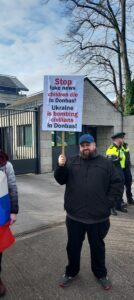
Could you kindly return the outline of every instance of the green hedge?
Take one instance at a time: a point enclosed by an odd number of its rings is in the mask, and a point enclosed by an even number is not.
[[[125,110],[124,108],[125,115],[134,115],[134,78],[133,80],[128,82],[126,92],[126,97],[125,106]]]

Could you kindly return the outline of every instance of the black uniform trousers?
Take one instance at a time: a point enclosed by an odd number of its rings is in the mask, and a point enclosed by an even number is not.
[[[122,190],[119,198],[116,199],[115,203],[115,207],[117,210],[121,210],[122,209],[123,201],[124,186],[125,182],[124,170],[120,167],[117,168],[117,169],[119,173],[120,177],[120,178],[122,181]]]
[[[131,191],[132,181],[132,176],[130,167],[126,167],[124,170],[125,184],[126,190],[126,194],[128,203],[131,203],[133,199],[133,196]]]
[[[101,278],[106,276],[107,274],[107,270],[105,266],[105,246],[104,239],[106,235],[108,232],[110,226],[110,222],[109,219],[103,222],[94,224],[87,224],[75,221],[68,217],[67,216],[66,221],[66,222],[68,238],[67,248],[68,264],[66,267],[66,272],[65,270],[66,275],[73,277],[77,275],[80,269],[80,260],[82,245],[85,238],[85,234],[87,233],[88,240],[90,248],[91,263],[91,267],[92,271],[97,278]]]

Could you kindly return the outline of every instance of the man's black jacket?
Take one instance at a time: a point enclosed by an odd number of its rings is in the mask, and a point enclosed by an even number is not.
[[[57,167],[54,173],[54,176],[57,182],[62,185],[66,184],[65,194],[64,199],[64,207],[68,214],[75,218],[89,220],[98,221],[105,218],[109,217],[110,213],[110,209],[118,198],[122,195],[122,188],[123,190],[122,179],[119,173],[110,161],[106,158],[100,155],[96,155],[96,156],[90,159],[84,159],[78,155],[74,157],[69,158],[64,166],[57,166]]]

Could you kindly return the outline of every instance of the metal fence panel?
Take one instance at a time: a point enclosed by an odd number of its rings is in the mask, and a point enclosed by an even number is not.
[[[38,151],[37,152],[38,144],[38,140],[37,133],[38,135],[37,126],[37,111],[25,110],[0,109],[0,148],[8,154],[9,160],[13,162],[17,173],[26,173],[30,171],[36,172],[38,159],[37,155]],[[21,170],[24,162],[24,166],[23,171]],[[30,167],[28,169],[28,162]]]

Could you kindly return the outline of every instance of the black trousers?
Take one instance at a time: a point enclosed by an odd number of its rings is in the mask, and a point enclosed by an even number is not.
[[[0,271],[1,273],[1,269],[2,259],[2,253],[0,253]]]
[[[79,222],[73,220],[68,217],[67,216],[66,221],[66,222],[68,238],[67,248],[68,264],[66,267],[66,275],[71,276],[73,277],[77,275],[80,269],[80,260],[82,245],[85,238],[86,232],[87,234],[88,240],[90,248],[91,262],[91,267],[92,271],[97,278],[105,277],[107,274],[107,270],[105,266],[105,246],[104,239],[106,235],[108,232],[110,225],[110,221],[108,220],[104,222],[95,224],[86,224]]]
[[[126,191],[127,200],[129,204],[129,202],[131,203],[133,196],[131,191],[132,181],[132,176],[130,167],[126,168],[124,170],[125,183]]]
[[[118,211],[119,210],[122,208],[123,200],[124,186],[125,182],[125,178],[123,169],[119,168],[118,169],[118,173],[119,171],[120,178],[122,181],[122,190],[119,192],[121,192],[119,197],[120,198],[116,199],[115,203],[115,207]]]

